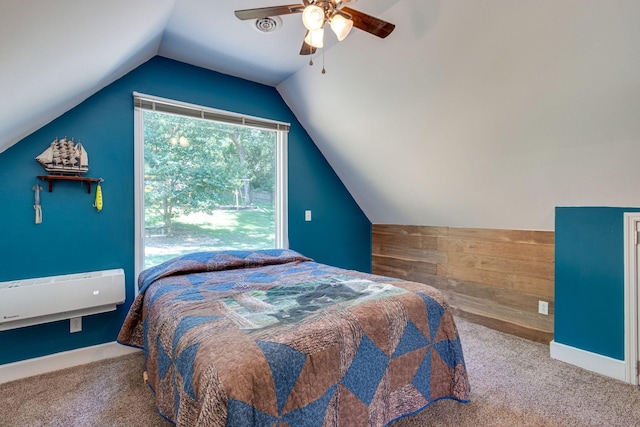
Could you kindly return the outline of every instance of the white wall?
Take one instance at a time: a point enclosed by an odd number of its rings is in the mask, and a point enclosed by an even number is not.
[[[402,0],[379,17],[401,24],[387,40],[363,44],[370,35],[357,31],[325,53],[326,75],[320,73],[322,57],[315,57],[316,66],[304,68],[277,87],[373,223],[554,230],[554,206],[581,205],[640,206],[640,169],[636,167],[640,154],[640,1],[636,0]]]

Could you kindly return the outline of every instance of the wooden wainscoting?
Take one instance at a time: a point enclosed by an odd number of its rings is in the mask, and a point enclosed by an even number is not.
[[[508,333],[539,342],[548,343],[553,339],[554,299],[554,233],[549,231],[508,230],[374,224],[372,228],[372,270],[374,274],[389,276],[428,284],[443,291],[457,316]],[[540,300],[548,302],[549,315],[538,314],[538,304]]]

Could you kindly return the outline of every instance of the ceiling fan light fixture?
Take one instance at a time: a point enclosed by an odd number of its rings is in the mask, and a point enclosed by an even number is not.
[[[320,7],[314,4],[308,4],[305,8],[302,14],[302,20],[304,25],[310,32],[316,30],[321,29],[324,24],[325,19],[325,15],[324,10]]]
[[[337,37],[338,41],[344,40],[351,30],[353,26],[353,21],[346,16],[340,12],[336,12],[332,17],[330,22],[331,28]]]
[[[307,44],[313,47],[318,48],[323,48],[324,28],[320,28],[320,29],[309,31],[304,40]]]

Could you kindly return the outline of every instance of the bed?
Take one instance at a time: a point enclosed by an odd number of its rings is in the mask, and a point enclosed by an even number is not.
[[[460,340],[454,320],[445,300],[439,291],[426,285],[342,269],[318,263],[291,250],[200,252],[178,257],[142,272],[138,278],[139,292],[130,309],[118,337],[118,343],[143,348],[149,385],[154,392],[157,410],[166,419],[179,426],[384,426],[399,418],[416,413],[436,400],[447,398],[467,403],[470,389]]]

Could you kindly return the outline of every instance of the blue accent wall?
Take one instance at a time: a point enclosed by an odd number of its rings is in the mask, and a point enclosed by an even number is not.
[[[554,340],[559,343],[624,361],[624,212],[639,212],[640,208],[604,207],[557,207],[555,214],[555,317]]]
[[[92,345],[114,341],[134,295],[134,140],[133,91],[290,123],[289,144],[289,235],[290,247],[320,262],[367,272],[371,270],[371,224],[280,96],[275,88],[221,74],[160,57],[155,57],[24,139],[0,155],[0,277],[1,281],[116,268],[124,268],[126,277],[127,301],[115,312],[84,317],[82,332],[69,334],[69,321],[64,321],[0,332],[0,364],[12,362]],[[52,139],[65,137],[81,141],[89,154],[89,177],[103,177],[104,208],[100,213],[93,208],[95,184],[90,195],[78,182],[56,182],[51,193],[47,192],[46,183],[35,178],[46,173],[34,158],[48,147]],[[37,184],[43,185],[42,199],[43,223],[35,225],[32,187]],[[304,222],[304,209],[313,210],[313,222]]]

